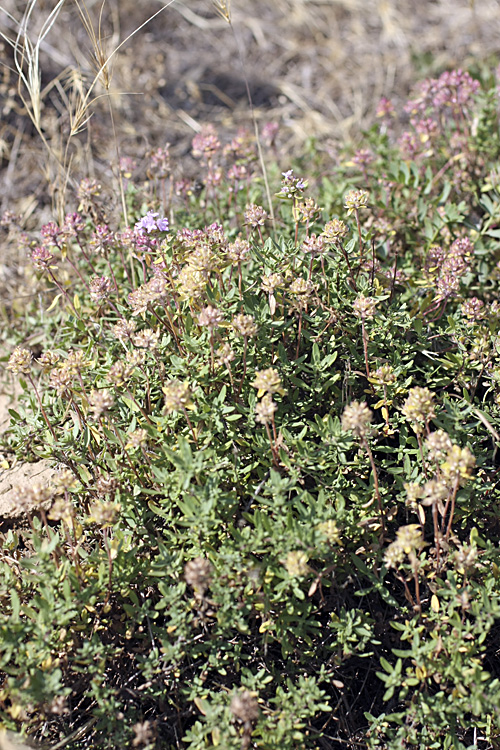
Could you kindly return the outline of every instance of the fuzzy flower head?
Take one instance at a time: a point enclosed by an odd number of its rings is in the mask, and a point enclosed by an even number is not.
[[[130,356],[127,361],[118,360],[112,364],[106,375],[106,379],[116,387],[119,388],[125,386],[130,379],[132,375],[134,368],[131,364]]]
[[[227,254],[228,258],[232,263],[237,265],[246,259],[250,251],[250,244],[248,241],[238,238],[233,242],[228,244],[227,249]]]
[[[357,317],[361,318],[361,320],[365,320],[373,318],[375,314],[378,302],[375,298],[371,297],[366,297],[361,293],[356,299],[353,304],[353,309]]]
[[[135,224],[135,230],[139,235],[143,236],[152,232],[167,232],[169,227],[169,223],[167,218],[158,218],[160,213],[149,210],[146,215]]]
[[[54,492],[52,488],[46,484],[40,481],[34,481],[29,484],[15,486],[12,491],[12,500],[16,507],[25,512],[30,511],[43,505],[52,499]]]
[[[53,369],[50,373],[50,386],[54,388],[59,396],[66,396],[70,394],[73,388],[74,382],[74,376],[70,370],[67,367],[64,366]]]
[[[351,190],[345,195],[344,200],[344,206],[347,210],[347,214],[348,216],[360,209],[366,207],[368,202],[369,196],[368,192],[364,190]]]
[[[60,360],[60,355],[56,352],[51,350],[47,350],[37,359],[38,363],[42,368],[42,372],[46,373],[50,372],[53,368]]]
[[[269,294],[273,294],[276,288],[280,287],[284,285],[284,279],[282,275],[278,273],[272,273],[268,275],[266,274],[261,277],[261,289],[265,292]]]
[[[410,389],[408,397],[403,406],[402,411],[404,415],[412,424],[413,428],[417,431],[421,431],[423,425],[428,423],[435,415],[434,402],[434,394],[427,388],[421,386]]]
[[[335,520],[331,519],[320,523],[316,526],[316,530],[322,534],[326,537],[329,543],[341,544],[340,530]]]
[[[254,204],[248,204],[245,209],[244,216],[245,224],[253,228],[259,227],[264,225],[267,218],[267,213],[264,208],[258,205]]]
[[[457,445],[452,445],[447,454],[445,460],[440,467],[445,478],[451,483],[456,483],[463,484],[471,478],[476,461],[474,456],[471,452],[468,447],[462,448]]]
[[[228,342],[224,342],[219,348],[216,353],[216,362],[218,366],[224,365],[229,366],[230,362],[235,359],[235,354]]]
[[[126,450],[136,450],[139,448],[141,448],[147,444],[148,436],[147,431],[143,428],[139,428],[129,433],[127,442],[125,446]]]
[[[110,501],[98,500],[93,503],[89,510],[89,514],[86,520],[90,523],[94,523],[98,525],[102,528],[110,528],[115,524],[121,507],[119,503]]]
[[[28,374],[31,368],[32,354],[29,350],[17,346],[13,351],[8,361],[7,368],[14,373]]]
[[[421,494],[420,501],[423,506],[437,506],[439,511],[443,516],[445,507],[445,503],[449,495],[449,488],[443,479],[431,479],[424,483],[424,484],[421,488]]]
[[[202,128],[200,132],[195,135],[192,140],[192,153],[195,158],[200,158],[206,161],[212,158],[220,150],[221,146],[217,133],[213,125],[207,125]]]
[[[192,399],[192,394],[188,382],[183,382],[176,380],[172,380],[165,385],[162,389],[165,396],[165,411],[169,413],[177,411],[183,411],[187,408],[192,408],[193,404]]]
[[[205,327],[212,331],[219,326],[223,321],[223,316],[220,310],[210,305],[203,308],[200,312],[198,316],[198,325],[201,327]]]
[[[90,281],[89,285],[90,293],[90,297],[93,302],[98,304],[105,300],[109,296],[111,289],[111,279],[105,276],[95,276]]]
[[[268,368],[266,369],[256,371],[256,376],[251,385],[258,390],[258,396],[259,398],[265,393],[271,394],[278,393],[283,396],[286,392],[282,385],[281,377],[275,368]]]
[[[253,316],[241,313],[235,316],[232,321],[232,328],[240,335],[247,338],[255,336],[258,331],[258,327]]]
[[[296,550],[288,553],[285,562],[285,567],[288,574],[292,577],[298,577],[306,575],[309,570],[307,554],[302,551]]]
[[[340,219],[335,218],[325,224],[322,235],[327,243],[334,243],[345,238],[349,231],[348,226]]]
[[[97,225],[88,242],[90,249],[96,254],[106,255],[109,251],[115,241],[115,235],[110,230],[107,225]]]
[[[461,306],[461,312],[463,316],[467,321],[472,323],[484,319],[486,312],[484,302],[476,297],[473,297],[464,301]]]
[[[428,452],[429,458],[433,460],[441,461],[452,448],[452,442],[449,436],[445,431],[440,429],[431,433],[425,440],[425,444]]]
[[[133,336],[133,342],[136,347],[150,351],[154,351],[158,348],[160,335],[160,331],[148,328],[140,331]]]
[[[406,555],[413,559],[417,552],[421,550],[425,545],[421,527],[417,524],[412,524],[398,528],[396,535],[396,540],[390,544],[385,553],[384,560],[387,567],[398,567],[403,561]]]
[[[99,390],[93,389],[89,395],[89,403],[95,419],[99,420],[102,415],[113,407],[115,402],[113,394],[108,390],[103,389]]]
[[[385,364],[375,370],[372,374],[372,379],[375,385],[382,386],[386,386],[393,385],[396,381],[396,376],[393,369],[391,365]]]
[[[34,248],[31,254],[31,259],[36,269],[45,270],[50,267],[51,262],[54,256],[47,246],[41,246]]]
[[[302,250],[306,253],[313,257],[320,255],[322,255],[325,249],[325,242],[323,236],[320,235],[318,236],[314,233],[308,237],[304,239],[302,246]]]
[[[256,421],[265,425],[271,423],[273,420],[274,415],[277,409],[276,403],[272,400],[272,396],[267,392],[262,398],[260,402],[257,402],[255,407]]]
[[[150,162],[149,170],[148,171],[158,179],[165,179],[170,173],[171,168],[169,146],[171,145],[168,143],[163,147],[158,147],[149,154]]]
[[[395,113],[395,108],[392,102],[386,97],[382,97],[377,106],[376,115],[377,118],[387,118],[394,117]]]
[[[343,431],[352,431],[358,437],[366,438],[370,431],[373,414],[365,402],[356,402],[356,401],[345,407],[341,422]]]
[[[321,210],[320,206],[316,204],[313,198],[306,198],[305,200],[297,204],[297,212],[303,222],[307,222],[308,223],[312,221],[320,214]]]

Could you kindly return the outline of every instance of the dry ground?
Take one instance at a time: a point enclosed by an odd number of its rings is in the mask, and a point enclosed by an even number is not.
[[[323,147],[334,148],[337,142],[358,137],[361,129],[373,120],[376,105],[382,95],[403,99],[416,79],[453,67],[475,67],[484,61],[495,64],[500,50],[500,3],[496,0],[249,0],[233,0],[230,25],[216,14],[212,0],[175,0],[133,37],[113,57],[110,96],[100,86],[94,92],[101,97],[92,106],[93,118],[80,135],[71,139],[66,157],[71,160],[69,187],[81,176],[91,175],[111,184],[118,142],[121,154],[139,160],[147,149],[171,143],[174,155],[187,162],[190,140],[203,123],[214,122],[225,134],[251,124],[244,73],[248,76],[259,122],[279,122],[281,149],[297,153],[306,138],[316,136]],[[17,210],[31,229],[37,226],[61,196],[54,191],[54,168],[24,109],[17,92],[17,77],[8,43],[0,50],[5,65],[0,71],[0,156],[0,209]],[[93,79],[92,45],[78,13],[76,0],[68,0],[40,49],[43,135],[57,154],[65,151],[69,127],[68,104]],[[86,0],[85,8],[96,32],[101,18],[103,44],[108,53],[163,6],[158,0]],[[37,0],[27,28],[32,42],[55,2]],[[4,0],[3,7],[19,20],[28,3],[24,0]],[[0,14],[0,30],[12,38],[16,35],[16,22],[4,12]],[[116,132],[113,138],[108,101],[112,102]]]

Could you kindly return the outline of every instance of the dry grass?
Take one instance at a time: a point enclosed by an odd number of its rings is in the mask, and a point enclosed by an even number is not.
[[[314,134],[325,149],[334,151],[338,142],[356,138],[373,117],[375,107],[382,94],[405,97],[416,78],[497,56],[500,48],[500,2],[489,0],[436,0],[281,0],[209,4],[206,0],[175,1],[168,8],[160,1],[144,4],[115,0],[57,3],[36,0],[32,6],[18,0],[5,0],[0,15],[0,30],[12,40],[18,40],[17,53],[4,42],[0,89],[2,120],[0,126],[1,208],[19,211],[26,223],[40,221],[65,202],[67,180],[71,184],[83,176],[95,176],[116,189],[117,145],[121,155],[140,158],[146,149],[171,142],[173,154],[187,161],[191,137],[205,122],[213,122],[228,134],[240,126],[253,127],[240,58],[242,54],[258,121],[279,121],[283,151],[298,151],[306,138]],[[31,10],[25,30],[19,35],[19,21],[27,7]],[[21,67],[25,80],[19,94],[16,85]],[[114,117],[115,139],[110,121],[110,105]]]

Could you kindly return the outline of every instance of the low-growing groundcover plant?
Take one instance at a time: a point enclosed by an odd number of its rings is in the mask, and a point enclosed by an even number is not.
[[[6,367],[20,379],[24,394],[4,443],[5,452],[52,459],[58,470],[50,484],[18,488],[18,504],[26,510],[27,523],[2,534],[0,641],[2,723],[52,747],[157,748],[496,748],[500,746],[498,639],[500,577],[498,459],[500,408],[500,200],[498,95],[493,77],[481,85],[466,72],[454,71],[424,82],[405,110],[407,129],[397,138],[396,115],[389,101],[381,101],[379,121],[355,153],[341,154],[338,166],[326,168],[310,155],[280,173],[270,165],[274,210],[266,203],[254,139],[244,131],[224,147],[214,129],[205,129],[192,141],[200,172],[195,183],[176,177],[166,148],[152,154],[147,186],[128,183],[126,198],[131,227],[111,227],[105,196],[92,180],[80,184],[77,209],[60,224],[45,224],[35,242],[22,236],[47,302],[28,311],[10,334],[13,348]],[[273,145],[273,126],[262,137]]]

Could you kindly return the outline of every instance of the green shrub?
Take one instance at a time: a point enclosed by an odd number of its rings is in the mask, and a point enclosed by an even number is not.
[[[273,216],[264,200],[254,140],[244,132],[224,148],[211,128],[194,138],[201,190],[169,171],[146,185],[130,185],[125,199],[134,229],[108,227],[106,200],[90,180],[80,185],[78,213],[43,228],[28,250],[50,302],[43,314],[34,307],[11,333],[19,341],[35,331],[41,348],[35,357],[22,344],[13,351],[7,367],[20,376],[24,394],[4,444],[13,454],[52,458],[60,470],[48,486],[20,487],[17,499],[30,523],[3,534],[1,562],[0,668],[5,676],[0,696],[3,725],[67,747],[232,748],[457,748],[498,746],[500,686],[496,666],[499,579],[497,459],[500,388],[498,283],[500,276],[500,179],[495,167],[499,154],[496,90],[458,71],[425,82],[406,110],[410,128],[396,139],[396,117],[387,101],[381,102],[380,119],[361,148],[324,175],[269,172],[276,196]]]

